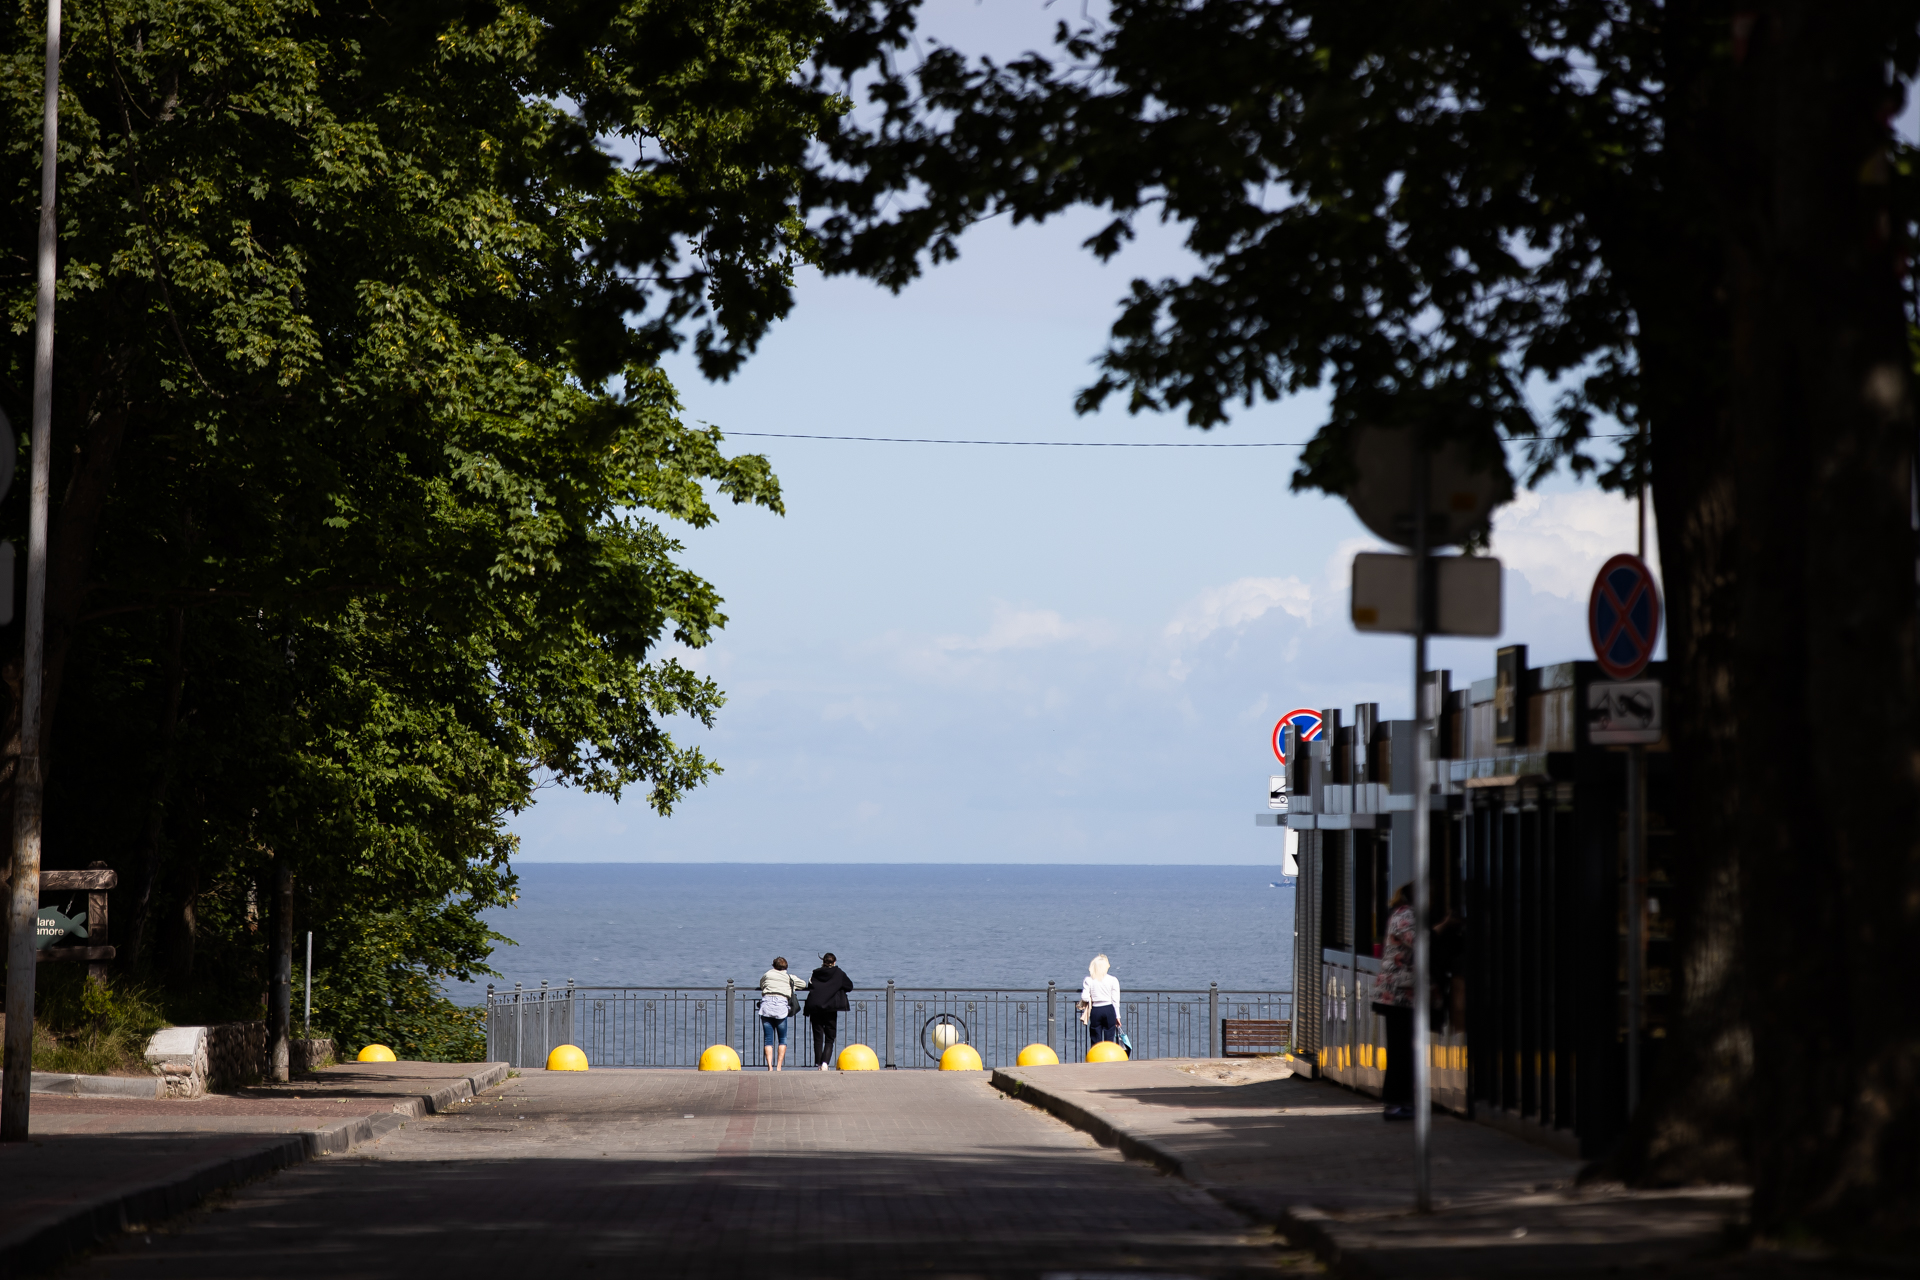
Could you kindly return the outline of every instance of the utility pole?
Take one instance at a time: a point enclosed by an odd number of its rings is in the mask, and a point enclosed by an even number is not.
[[[61,0],[48,0],[43,102],[43,149],[31,434],[31,482],[23,664],[21,684],[20,752],[16,769],[12,882],[8,918],[5,1065],[0,1091],[0,1142],[24,1142],[28,1139],[41,851],[43,768],[41,755],[47,541],[51,446],[51,419],[57,235],[56,200]]]

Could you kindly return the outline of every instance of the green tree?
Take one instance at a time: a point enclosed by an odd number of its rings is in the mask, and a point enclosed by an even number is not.
[[[1198,265],[1188,277],[1134,281],[1081,409],[1123,394],[1130,410],[1178,411],[1202,429],[1224,424],[1232,406],[1325,386],[1332,415],[1306,452],[1294,485],[1343,492],[1356,423],[1402,424],[1467,443],[1491,463],[1519,441],[1531,480],[1562,464],[1621,489],[1652,481],[1667,585],[1688,899],[1682,1043],[1619,1164],[1645,1181],[1752,1174],[1762,1231],[1909,1240],[1920,1218],[1920,994],[1899,976],[1920,917],[1920,779],[1916,775],[1914,448],[1906,261],[1914,233],[1913,158],[1888,128],[1920,56],[1920,7],[1907,3],[1500,0],[1470,6],[1309,0],[1116,0],[1102,20],[1061,23],[1056,60],[1035,53],[1002,65],[936,46],[910,71],[872,70],[867,112],[834,127],[829,166],[810,185],[830,270],[865,272],[895,288],[957,252],[956,236],[985,216],[1038,220],[1075,205],[1112,213],[1085,247],[1111,257],[1145,216],[1179,223]],[[863,6],[859,24],[899,49],[912,4]],[[1640,432],[1605,469],[1590,448],[1596,421]],[[1545,381],[1560,389],[1544,415],[1528,392]]]
[[[685,340],[712,377],[729,373],[790,304],[791,275],[809,246],[794,203],[800,163],[839,102],[795,77],[821,20],[809,4],[642,0],[601,7],[418,5],[392,16],[336,2],[114,1],[70,13],[63,56],[60,302],[48,606],[49,866],[107,859],[124,877],[116,930],[132,968],[162,976],[176,1018],[258,1011],[273,871],[291,863],[341,1033],[454,1043],[425,993],[439,977],[480,973],[491,939],[473,913],[512,898],[508,817],[547,782],[644,795],[663,814],[716,766],[666,732],[670,716],[712,722],[721,691],[660,649],[702,646],[725,620],[715,588],[683,568],[664,520],[706,525],[718,500],[782,508],[764,458],[724,456],[717,430],[687,428],[657,358]],[[13,122],[4,213],[17,262],[27,262],[38,192],[39,10],[8,10],[0,99]],[[24,271],[5,287],[12,334],[0,400],[24,422],[30,373],[31,282]],[[19,486],[0,510],[8,536],[25,526]]]

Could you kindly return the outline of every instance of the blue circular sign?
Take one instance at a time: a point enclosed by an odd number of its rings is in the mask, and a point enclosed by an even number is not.
[[[1320,739],[1324,729],[1322,717],[1318,711],[1298,707],[1284,714],[1273,728],[1271,737],[1273,754],[1282,765],[1287,764],[1284,749],[1284,729],[1291,723],[1296,729],[1300,741],[1312,741]]]
[[[1620,554],[1605,562],[1597,576],[1590,596],[1589,613],[1590,636],[1599,665],[1611,679],[1628,680],[1639,674],[1650,661],[1658,639],[1661,620],[1661,602],[1651,570],[1636,555]]]

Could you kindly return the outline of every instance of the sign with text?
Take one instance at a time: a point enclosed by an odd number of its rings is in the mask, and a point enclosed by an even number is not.
[[[1662,683],[1656,680],[1634,681],[1596,681],[1587,687],[1586,712],[1589,741],[1595,745],[1646,745],[1659,742],[1664,735],[1663,696]]]

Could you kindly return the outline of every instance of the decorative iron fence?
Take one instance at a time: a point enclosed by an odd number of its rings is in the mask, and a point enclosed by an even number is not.
[[[729,984],[725,988],[589,987],[489,990],[486,1008],[489,1059],[523,1067],[543,1067],[550,1049],[569,1042],[583,1049],[592,1065],[610,1067],[694,1067],[706,1047],[720,1042],[734,1047],[747,1067],[763,1064],[763,1026],[755,1010],[757,990]],[[886,1068],[933,1068],[939,1055],[935,1028],[948,1024],[951,1036],[974,1047],[987,1067],[1012,1065],[1023,1046],[1045,1042],[1066,1062],[1083,1059],[1089,1038],[1074,1009],[1078,989],[1013,990],[986,988],[899,988],[890,982],[885,988],[853,993],[838,1025],[837,1048],[857,1043],[872,1047]],[[1292,991],[1228,991],[1215,985],[1203,990],[1139,990],[1123,994],[1119,1015],[1136,1059],[1219,1056],[1222,1019],[1292,1019]],[[804,1016],[788,1019],[788,1065],[813,1066],[810,1029]]]

